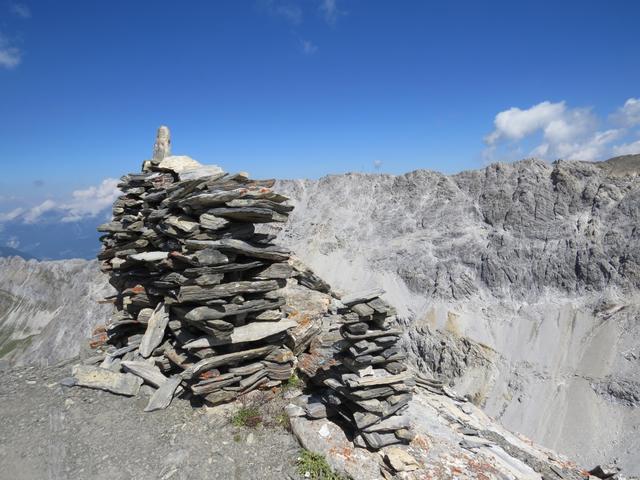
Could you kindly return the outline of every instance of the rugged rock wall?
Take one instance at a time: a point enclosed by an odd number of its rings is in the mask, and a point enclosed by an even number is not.
[[[640,184],[636,172],[640,158],[602,163],[522,161],[514,164],[497,164],[451,176],[421,170],[400,176],[351,174],[325,177],[316,181],[280,181],[275,188],[294,198],[296,208],[287,225],[279,233],[279,242],[292,248],[311,268],[338,288],[383,287],[408,326],[406,341],[420,367],[456,377],[456,385],[509,427],[589,464],[618,458],[628,471],[640,471],[640,462],[636,454],[640,436],[640,367],[640,326],[637,315],[640,262]]]
[[[29,363],[52,364],[74,356],[87,341],[94,326],[105,321],[111,312],[111,306],[96,303],[113,292],[99,268],[97,261],[75,260],[40,262],[33,260],[26,261],[18,257],[0,258],[0,362],[20,364]]]

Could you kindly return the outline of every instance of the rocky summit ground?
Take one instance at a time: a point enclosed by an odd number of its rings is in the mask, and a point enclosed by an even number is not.
[[[296,463],[300,450],[298,443],[290,433],[278,426],[250,428],[232,426],[230,422],[231,411],[222,409],[193,408],[188,401],[176,399],[168,410],[152,413],[141,412],[148,400],[143,391],[136,397],[124,397],[97,390],[63,386],[58,382],[69,376],[73,361],[63,365],[44,369],[29,367],[19,368],[4,372],[0,388],[0,480],[63,479],[155,479],[172,480],[197,478],[218,479],[298,479]]]

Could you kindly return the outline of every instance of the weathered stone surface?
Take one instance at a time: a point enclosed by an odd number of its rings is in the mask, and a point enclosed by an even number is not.
[[[153,350],[161,344],[164,337],[165,330],[169,320],[169,312],[167,307],[163,303],[159,303],[153,312],[148,321],[146,330],[139,347],[140,354],[147,359],[153,352]]]
[[[164,224],[171,226],[179,230],[188,234],[198,230],[200,224],[188,217],[182,216],[169,216],[164,218]]]
[[[205,213],[199,216],[199,222],[201,227],[210,230],[219,230],[224,228],[228,226],[230,222],[227,220],[209,213]]]
[[[371,307],[364,303],[360,303],[352,306],[351,309],[361,317],[368,317],[372,315],[373,315],[374,311]]]
[[[156,251],[152,251],[150,252],[144,252],[132,255],[131,254],[129,258],[136,261],[149,262],[153,262],[163,260],[168,257],[168,252]]]
[[[170,378],[158,388],[150,399],[148,404],[145,408],[145,412],[150,412],[166,408],[170,405],[176,391],[183,379],[179,376],[175,376]]]
[[[73,367],[72,374],[75,380],[75,384],[79,386],[109,391],[116,394],[129,396],[133,396],[137,394],[142,383],[142,379],[136,376],[129,374],[116,373],[102,368],[85,365],[77,365]]]
[[[231,334],[231,343],[240,343],[257,341],[285,331],[298,325],[295,320],[283,319],[275,322],[262,322],[250,323],[240,327],[236,327]]]
[[[140,361],[122,361],[121,364],[125,372],[131,373],[141,378],[149,384],[155,387],[161,386],[167,379],[160,371],[160,369],[154,365]]]
[[[397,472],[408,472],[416,470],[419,468],[419,463],[405,450],[397,447],[393,447],[385,450],[385,461]]]
[[[392,416],[381,421],[368,426],[362,429],[367,432],[394,432],[398,430],[404,429],[408,429],[411,425],[411,419],[405,416]]]
[[[260,246],[252,245],[244,241],[235,239],[223,239],[221,240],[186,240],[185,243],[187,247],[195,250],[207,248],[213,248],[221,250],[245,255],[249,257],[278,261],[283,261],[288,259],[289,255],[289,251],[280,247],[270,246]]]
[[[169,156],[164,157],[158,164],[158,168],[171,171],[177,173],[183,172],[189,170],[193,170],[203,166],[202,164],[191,158],[187,156]]]
[[[190,321],[201,321],[213,319],[219,319],[231,316],[277,308],[284,303],[281,299],[273,301],[261,299],[245,301],[240,304],[232,304],[214,305],[207,307],[196,307],[189,312],[186,317]]]
[[[278,310],[267,310],[255,316],[255,320],[262,321],[273,321],[280,320],[282,317],[282,312]]]
[[[370,289],[342,296],[340,300],[346,306],[351,306],[360,303],[369,301],[384,294],[384,290],[380,289]]]
[[[285,222],[288,217],[270,209],[250,207],[239,207],[237,208],[213,208],[208,211],[211,214],[219,217],[231,219],[236,221],[240,221],[256,223]]]
[[[204,372],[223,365],[235,365],[242,361],[252,360],[256,358],[263,358],[277,347],[271,345],[264,346],[248,350],[226,354],[216,356],[202,360],[184,370],[180,376],[185,379],[190,379],[199,375]]]
[[[153,147],[152,160],[158,162],[162,161],[162,159],[171,155],[171,147],[170,132],[168,126],[160,126],[157,131],[156,140]]]
[[[199,286],[197,285],[181,287],[178,297],[179,301],[187,303],[194,302],[206,302],[207,300],[221,298],[229,297],[240,294],[265,292],[275,290],[279,288],[278,282],[274,280],[267,280],[265,281],[244,281],[232,282],[211,286]]]

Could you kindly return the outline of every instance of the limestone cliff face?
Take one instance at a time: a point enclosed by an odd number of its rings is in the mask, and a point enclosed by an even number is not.
[[[281,234],[282,240],[295,247],[299,255],[307,252],[331,257],[346,253],[350,264],[364,257],[373,270],[395,272],[412,291],[433,299],[461,300],[481,296],[518,299],[535,299],[548,290],[569,294],[585,294],[615,287],[625,292],[634,291],[640,284],[640,259],[638,221],[640,214],[640,183],[634,174],[620,176],[610,173],[599,164],[576,162],[547,163],[528,159],[512,164],[495,164],[483,169],[448,176],[430,171],[416,171],[401,176],[352,174],[325,177],[317,181],[280,181],[276,188],[293,196],[297,204],[291,219]]]
[[[349,174],[311,180],[278,182],[275,189],[292,196],[296,205],[288,223],[278,233],[280,242],[292,248],[313,269],[335,287],[347,290],[381,285],[387,292],[387,299],[397,307],[407,327],[406,342],[418,367],[456,379],[456,388],[469,395],[510,428],[524,433],[541,443],[589,463],[617,458],[628,470],[640,472],[640,460],[635,453],[640,445],[640,327],[638,306],[640,278],[640,155],[602,163],[522,161],[512,164],[497,164],[451,176],[429,171],[416,171],[401,176]]]
[[[112,292],[104,276],[99,270],[97,261],[73,260],[41,262],[33,260],[26,261],[18,257],[0,258],[0,362],[19,364],[27,363],[52,364],[74,356],[87,341],[94,326],[105,321],[111,310],[111,306],[96,303]]]

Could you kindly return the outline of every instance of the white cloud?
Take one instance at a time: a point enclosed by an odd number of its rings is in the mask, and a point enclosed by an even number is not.
[[[517,140],[521,139],[548,125],[553,121],[561,118],[566,109],[564,102],[552,103],[545,101],[525,110],[515,107],[508,109],[497,114],[494,120],[495,130],[485,137],[486,144],[491,145],[502,139]]]
[[[21,50],[11,45],[8,39],[0,33],[0,67],[3,67],[7,69],[12,69],[19,65],[22,59],[22,55]]]
[[[530,156],[551,160],[559,159],[595,161],[616,154],[618,150],[631,151],[637,142],[616,145],[615,143],[629,137],[630,133],[627,127],[640,121],[640,101],[631,97],[616,113],[610,116],[611,121],[615,120],[618,126],[600,130],[599,126],[603,123],[589,108],[569,108],[564,101],[555,103],[545,101],[526,109],[514,107],[498,113],[494,120],[494,130],[485,137],[486,148],[483,155],[489,160],[494,160],[501,155],[514,159],[514,154],[520,154],[528,149]]]
[[[10,6],[11,12],[16,15],[22,18],[26,19],[31,18],[31,12],[27,5],[20,3],[12,3]]]
[[[117,187],[118,179],[107,178],[98,185],[72,192],[70,200],[64,201],[56,201],[48,199],[29,209],[18,208],[6,213],[0,213],[0,223],[15,220],[20,220],[29,224],[37,222],[43,215],[49,212],[55,212],[58,219],[63,222],[74,222],[90,217],[94,217],[109,208],[121,193]]]
[[[117,186],[119,180],[112,178],[107,178],[101,182],[99,186],[92,186],[84,190],[77,190],[72,193],[73,199],[69,202],[60,206],[66,213],[61,221],[68,222],[76,221],[86,217],[92,217],[96,215],[106,208],[111,206],[116,199],[121,193]]]
[[[0,213],[0,222],[5,222],[13,220],[20,216],[25,210],[19,207],[9,212],[4,213]]]
[[[640,139],[633,142],[619,145],[613,147],[613,153],[617,156],[635,154],[640,154]]]
[[[318,48],[317,46],[310,41],[305,40],[301,40],[301,48],[303,53],[307,55],[311,55],[317,52]]]
[[[346,12],[339,9],[337,4],[337,0],[321,0],[319,9],[323,16],[326,22],[331,25],[335,24],[340,16],[346,15]]]
[[[380,160],[374,160],[373,163],[374,168],[377,170],[379,170],[382,166],[383,162]]]
[[[57,207],[57,203],[54,201],[49,199],[36,206],[31,208],[24,214],[22,218],[25,223],[34,223],[44,214],[55,209]]]
[[[631,127],[636,125],[640,125],[640,98],[629,98],[622,107],[621,107],[612,115],[612,119],[619,124],[626,127]]]

